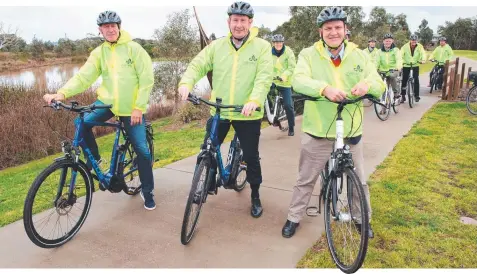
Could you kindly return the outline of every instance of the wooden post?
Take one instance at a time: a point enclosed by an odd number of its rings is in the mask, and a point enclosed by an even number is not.
[[[455,69],[453,67],[450,71],[450,79],[448,85],[448,87],[446,93],[446,99],[450,101],[452,101],[453,100],[452,95],[452,89],[454,82],[455,73]]]
[[[460,78],[459,79],[458,75],[459,63],[460,65],[459,60],[460,59],[458,56],[455,61],[455,79],[454,77],[455,81],[454,84],[458,82]],[[456,97],[457,92],[455,88],[456,86],[455,84],[453,87],[453,100],[455,100],[457,96]]]
[[[443,85],[442,92],[442,99],[445,100],[447,99],[447,79],[449,75],[449,61],[447,60],[445,64],[444,73]]]
[[[455,78],[455,82],[453,88],[453,100],[459,100],[460,86],[460,74],[457,74]],[[456,70],[457,72],[457,67]]]
[[[467,75],[466,88],[467,92],[469,90],[470,86],[470,82],[469,75],[471,71],[472,67],[469,67]]]
[[[462,65],[461,75],[460,82],[460,89],[464,88],[463,87],[463,83],[464,81],[465,69],[466,65],[464,62]]]

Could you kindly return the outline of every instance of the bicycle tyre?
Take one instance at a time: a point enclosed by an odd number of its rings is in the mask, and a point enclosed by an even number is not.
[[[191,240],[195,233],[200,215],[203,203],[207,196],[208,185],[207,185],[210,168],[210,158],[202,158],[199,163],[194,173],[191,187],[185,209],[181,231],[181,243],[186,246]],[[197,206],[197,211],[193,217],[191,211],[194,204],[198,205]],[[190,219],[192,217],[192,225],[190,231],[187,230]],[[198,199],[196,197],[196,203],[194,203],[194,199],[199,192],[200,196]],[[203,172],[205,172],[205,175],[201,181]],[[198,184],[202,182],[202,184]],[[198,188],[203,187],[200,189]]]
[[[469,92],[466,98],[466,106],[469,112],[474,115],[477,115],[477,102],[474,102],[475,106],[474,110],[471,106],[471,98],[473,97],[477,99],[477,86],[473,86],[469,91]]]
[[[335,264],[340,270],[346,273],[354,273],[362,266],[367,252],[369,236],[368,233],[368,226],[369,220],[367,204],[363,188],[359,179],[353,169],[345,168],[343,172],[351,182],[346,184],[347,192],[350,184],[352,188],[357,190],[358,197],[361,215],[362,218],[360,226],[361,228],[359,248],[356,256],[351,263],[347,263],[343,262],[339,255],[340,252],[335,245],[333,238],[332,226],[331,221],[334,215],[331,197],[333,196],[331,192],[333,188],[337,191],[337,183],[333,178],[329,183],[326,191],[324,209],[325,228],[327,241],[330,253]],[[353,223],[351,219],[348,223]],[[348,196],[349,198],[349,191]]]
[[[42,171],[35,179],[29,190],[24,203],[23,216],[24,229],[31,241],[36,245],[43,248],[55,248],[60,246],[71,240],[78,232],[84,223],[91,207],[92,199],[92,195],[94,191],[93,186],[93,180],[86,166],[82,163],[77,164],[79,174],[85,182],[85,200],[84,207],[76,224],[64,235],[55,239],[47,239],[39,234],[34,225],[34,208],[34,202],[40,188],[47,178],[57,170],[72,169],[74,164],[73,164],[72,160],[66,158],[56,161]],[[68,211],[60,206],[69,206],[65,200],[60,200],[55,206],[56,213],[60,210]],[[77,201],[75,199],[75,204],[71,205],[70,212]],[[52,214],[50,214],[48,220],[48,224]],[[58,217],[57,222],[58,223],[60,217]],[[40,215],[46,211],[42,211]]]

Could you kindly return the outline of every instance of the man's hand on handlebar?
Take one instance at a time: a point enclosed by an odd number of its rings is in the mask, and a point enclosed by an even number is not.
[[[48,103],[49,106],[53,100],[58,101],[62,101],[66,98],[65,97],[64,95],[60,93],[55,93],[57,94],[45,94],[43,97],[44,101]]]

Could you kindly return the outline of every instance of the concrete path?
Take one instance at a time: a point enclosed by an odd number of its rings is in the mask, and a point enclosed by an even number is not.
[[[264,182],[260,192],[264,211],[262,218],[255,219],[250,216],[250,191],[248,187],[241,193],[220,189],[218,196],[210,196],[204,207],[195,237],[187,247],[180,243],[181,225],[194,167],[195,157],[190,157],[154,171],[156,185],[155,194],[158,209],[151,212],[144,210],[141,198],[102,192],[95,193],[91,210],[85,224],[75,238],[60,248],[49,250],[36,247],[25,234],[22,220],[0,229],[0,267],[99,267],[188,268],[292,268],[319,237],[324,229],[322,216],[304,218],[294,238],[286,239],[281,236],[281,230],[287,215],[287,210],[297,175],[300,146],[300,127],[296,128],[297,136],[290,138],[276,128],[270,127],[263,130],[260,142],[260,149]],[[409,109],[408,105],[402,105],[399,114],[392,113],[388,121],[382,122],[376,117],[373,107],[365,108],[364,137],[365,173],[367,178],[407,132],[438,99],[438,94],[429,94],[427,88],[421,87],[421,100],[414,109]],[[427,76],[423,74],[421,82],[423,86],[427,85]],[[301,125],[301,116],[296,123]]]

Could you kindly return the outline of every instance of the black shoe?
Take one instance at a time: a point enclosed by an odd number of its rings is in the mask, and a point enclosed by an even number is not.
[[[368,226],[368,238],[374,238],[374,233],[372,229],[370,223]],[[355,226],[359,233],[360,235],[361,233],[361,224],[357,223],[355,223]]]
[[[260,199],[258,198],[252,198],[252,202],[251,213],[252,217],[257,218],[258,218],[262,215],[263,211],[263,210]]]
[[[405,96],[402,96],[401,100],[401,104],[402,103],[406,102],[406,100]]]
[[[288,136],[294,136],[294,129],[291,127],[290,127],[288,132]]]
[[[286,238],[288,238],[292,237],[295,233],[296,229],[299,225],[299,223],[295,223],[291,221],[287,220],[283,228],[282,229],[282,236]]]
[[[415,97],[415,101],[418,102],[420,101],[420,97]]]

